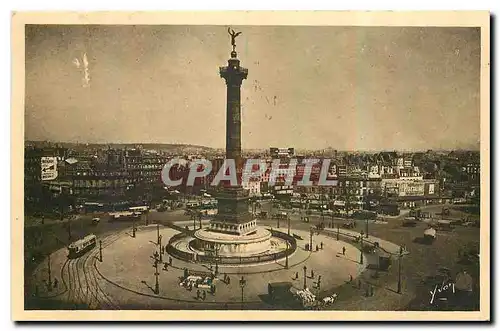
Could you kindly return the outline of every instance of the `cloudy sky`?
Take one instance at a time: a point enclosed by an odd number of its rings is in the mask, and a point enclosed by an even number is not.
[[[248,79],[242,85],[242,148],[294,147],[299,148],[318,148],[332,147],[339,150],[428,149],[477,148],[479,139],[480,31],[471,28],[285,27],[240,26],[232,28],[243,33],[237,38],[237,51],[243,66],[249,69]],[[225,84],[218,74],[218,67],[226,64],[231,48],[226,26],[76,26],[26,26],[26,102],[25,125],[26,139],[74,142],[134,142],[185,143],[219,147],[225,147]]]

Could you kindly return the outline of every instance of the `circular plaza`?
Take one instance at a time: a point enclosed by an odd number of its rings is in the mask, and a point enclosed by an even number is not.
[[[54,252],[50,261],[50,271],[60,279],[59,289],[48,292],[40,285],[39,298],[52,298],[97,309],[192,309],[196,308],[219,309],[248,309],[276,308],[276,303],[269,300],[268,287],[270,283],[288,283],[295,289],[307,289],[318,296],[320,292],[330,291],[354,279],[366,269],[367,261],[360,263],[361,252],[353,245],[330,236],[314,233],[308,231],[291,229],[291,235],[296,243],[292,254],[279,255],[270,250],[267,255],[272,259],[250,263],[224,263],[224,258],[192,261],[169,253],[168,247],[180,247],[184,243],[195,240],[196,231],[183,232],[167,226],[150,225],[138,227],[135,233],[130,229],[102,238],[102,250],[97,247],[78,259],[67,259],[66,248]],[[43,284],[48,272],[48,263],[42,263],[35,272],[35,277]],[[286,252],[288,244],[283,241],[272,244],[277,252]],[[265,229],[274,235],[270,238],[287,237],[287,233],[271,229]],[[309,250],[311,240],[313,249]]]

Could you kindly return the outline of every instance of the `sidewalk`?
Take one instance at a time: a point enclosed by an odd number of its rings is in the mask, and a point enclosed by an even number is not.
[[[372,245],[376,242],[378,242],[381,249],[388,253],[392,255],[398,255],[400,250],[400,246],[393,243],[380,238],[369,235],[369,238],[363,237],[363,242],[372,244]],[[347,238],[354,239],[362,235],[360,233],[352,230],[344,229],[339,229],[339,235]],[[335,235],[337,234],[337,229],[324,228],[324,231]],[[403,254],[409,254],[409,251],[403,251]]]
[[[87,215],[82,215],[76,214],[78,215],[73,215],[71,218],[65,217],[61,220],[60,218],[49,218],[45,217],[42,225],[42,217],[40,217],[28,216],[24,218],[24,226],[27,227],[31,227],[38,226],[47,225],[51,224],[64,223],[68,222],[68,220],[72,221],[76,220],[87,217],[86,218],[90,219],[95,216]]]

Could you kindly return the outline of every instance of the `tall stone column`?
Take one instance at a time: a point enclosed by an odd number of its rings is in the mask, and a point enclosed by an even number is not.
[[[226,66],[218,68],[220,75],[225,81],[227,89],[226,93],[226,159],[235,159],[238,182],[236,187],[225,186],[222,191],[217,195],[218,205],[218,212],[214,220],[211,221],[211,227],[213,231],[216,231],[242,235],[253,232],[257,228],[249,209],[249,195],[241,186],[241,176],[243,167],[241,153],[241,89],[242,81],[247,78],[248,70],[240,66],[240,61],[235,50],[235,43],[232,39],[233,50]],[[232,35],[235,38],[238,34]]]
[[[231,57],[228,61],[228,65],[219,69],[220,76],[225,79],[227,90],[226,126],[226,159],[235,159],[238,176],[238,179],[240,179],[242,169],[241,150],[241,89],[242,81],[247,78],[248,70],[240,66],[240,61],[237,57],[237,53],[233,50],[231,53]]]

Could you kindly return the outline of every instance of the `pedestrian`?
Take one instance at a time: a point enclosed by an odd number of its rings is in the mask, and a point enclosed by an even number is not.
[[[172,266],[172,261],[173,263],[172,257],[169,257],[169,265]]]
[[[314,272],[311,268],[311,278],[314,278]]]
[[[204,289],[202,296],[202,300],[205,301],[206,299],[206,292]]]
[[[200,297],[200,290],[198,289],[196,293],[197,293],[196,296],[197,301]]]
[[[321,282],[321,275],[319,275],[318,278],[318,282]]]
[[[323,250],[323,242],[321,242],[320,245],[321,250]]]
[[[55,277],[53,287],[56,288],[57,288],[58,284],[58,279],[56,278]]]
[[[229,286],[230,282],[230,278],[228,275],[227,279],[227,283]]]
[[[164,265],[163,270],[168,271],[168,265],[165,261]]]
[[[295,279],[298,279],[299,277],[298,272],[296,272],[295,277]]]
[[[346,249],[345,246],[342,248],[342,254],[345,256]]]
[[[317,244],[316,247],[316,251],[319,251],[319,248]]]
[[[227,284],[227,277],[228,277],[226,273],[224,273],[223,280],[223,282]]]

